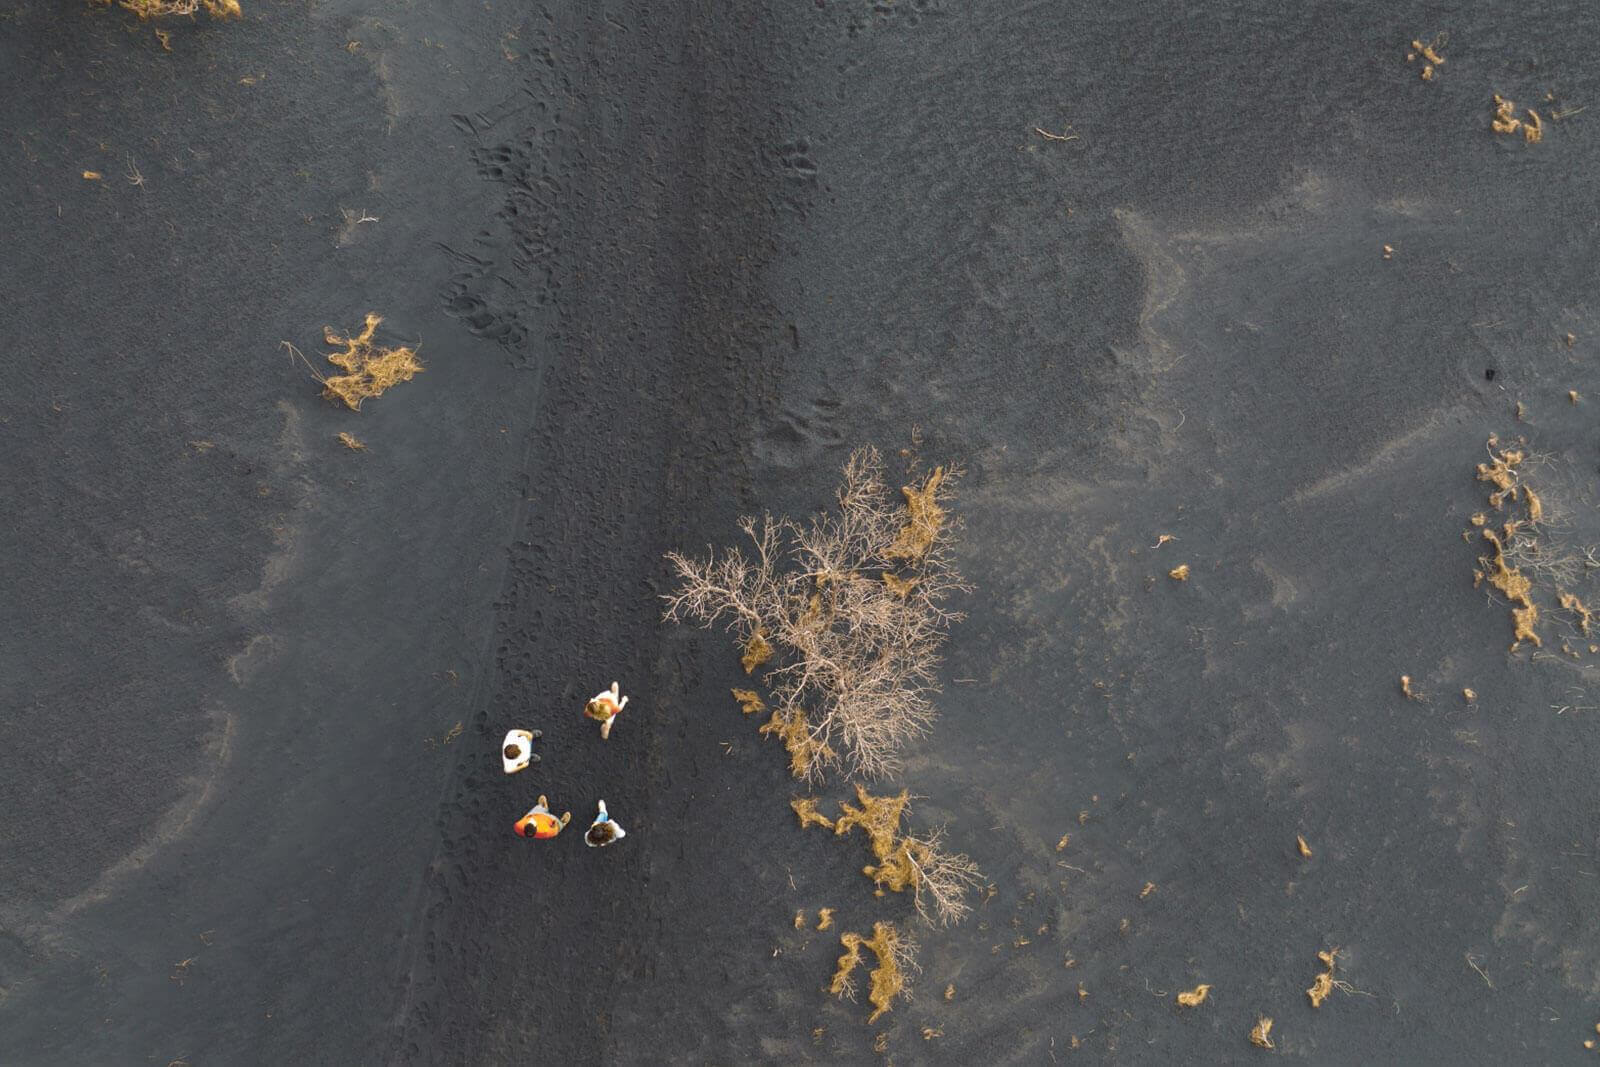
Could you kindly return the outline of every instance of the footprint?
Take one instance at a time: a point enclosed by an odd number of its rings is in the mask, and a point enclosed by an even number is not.
[[[761,459],[776,466],[790,468],[812,465],[825,451],[844,445],[844,436],[835,424],[843,403],[834,395],[826,395],[809,401],[787,407],[778,415],[774,424],[765,428],[756,439],[755,451]]]
[[[778,146],[774,153],[783,176],[791,181],[804,182],[814,182],[817,175],[817,167],[809,152],[809,144],[805,139],[801,139]]]

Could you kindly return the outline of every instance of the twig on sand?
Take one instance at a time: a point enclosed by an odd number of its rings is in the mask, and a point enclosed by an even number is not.
[[[1033,127],[1034,131],[1047,140],[1059,142],[1067,142],[1081,139],[1077,134],[1064,132],[1071,131],[1072,127],[1070,125],[1065,127],[1063,134],[1055,134],[1045,130],[1037,126]]]
[[[1476,961],[1472,953],[1465,953],[1465,959],[1468,964],[1485,982],[1488,987],[1492,989],[1493,987],[1489,976],[1483,968]]]
[[[284,340],[279,343],[286,351],[292,361],[297,359],[311,371],[313,375],[317,374],[316,369],[296,346],[291,342]]]

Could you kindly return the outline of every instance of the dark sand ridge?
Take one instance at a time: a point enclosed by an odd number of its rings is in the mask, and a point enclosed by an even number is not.
[[[6,156],[16,369],[5,396],[13,575],[0,768],[6,791],[0,1057],[9,1061],[659,1062],[703,1059],[868,1062],[879,1029],[899,1060],[1045,1062],[1078,1039],[1096,1059],[1244,1058],[1257,1011],[1275,1016],[1279,1050],[1326,1060],[1543,1060],[1580,1052],[1600,993],[1590,715],[1579,711],[1588,662],[1506,655],[1508,614],[1475,591],[1461,531],[1486,494],[1471,475],[1491,431],[1548,452],[1570,544],[1593,542],[1594,442],[1582,396],[1600,396],[1593,363],[1592,151],[1581,114],[1533,146],[1488,135],[1489,97],[1591,99],[1593,23],[1545,6],[1450,21],[1374,6],[1309,17],[1236,3],[1199,15],[834,3],[714,10],[261,8],[239,25],[180,31],[168,56],[120,21],[22,4],[0,28],[0,68],[22,151]],[[962,460],[971,618],[953,636],[943,718],[905,778],[998,888],[967,926],[924,937],[922,996],[867,1029],[864,1008],[823,1001],[838,941],[788,926],[795,908],[837,907],[843,930],[910,910],[869,896],[855,848],[794,829],[781,757],[731,705],[735,658],[718,637],[656,627],[662,550],[730,540],[740,511],[817,507],[853,444],[910,445],[929,461]],[[428,373],[352,417],[325,405],[274,344],[356,326],[368,309],[421,349]],[[508,826],[537,789],[584,820],[602,791],[631,836],[605,855],[517,842]],[[513,721],[547,731],[537,783],[501,779],[495,747]],[[635,699],[605,747],[576,708],[614,676]],[[1402,60],[1405,40],[1448,28],[1448,63],[1428,86]],[[1331,944],[1353,989],[1311,1012],[1303,992]],[[1181,1012],[1169,995],[1204,981],[1211,1000]],[[371,453],[342,450],[337,430],[355,429]],[[347,231],[339,207],[380,217]],[[1431,699],[1400,697],[1403,672]]]

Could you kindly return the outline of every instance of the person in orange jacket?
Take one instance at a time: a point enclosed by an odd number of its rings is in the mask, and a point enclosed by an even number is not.
[[[600,722],[602,739],[608,739],[613,720],[620,714],[628,701],[628,697],[620,696],[619,683],[614,681],[609,690],[601,692],[585,704],[584,715]]]
[[[520,836],[541,839],[553,838],[558,835],[571,819],[570,811],[562,814],[559,819],[550,813],[546,795],[540,795],[537,804],[515,824],[515,830]]]

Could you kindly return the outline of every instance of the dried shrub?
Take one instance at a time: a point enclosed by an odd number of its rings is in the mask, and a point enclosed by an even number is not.
[[[923,836],[901,835],[901,823],[909,804],[909,792],[903,791],[896,796],[874,797],[858,784],[856,788],[859,806],[841,803],[841,816],[832,824],[835,834],[842,835],[859,826],[864,830],[877,863],[864,868],[864,873],[878,885],[878,893],[911,891],[919,914],[930,923],[948,924],[961,921],[970,911],[968,893],[982,883],[982,874],[969,857],[944,850],[942,830],[936,829]]]
[[[1496,93],[1494,97],[1495,109],[1490,128],[1497,134],[1514,134],[1520,130],[1528,144],[1542,142],[1543,126],[1541,118],[1533,108],[1526,108],[1528,119],[1520,120],[1515,116],[1516,104]]]
[[[921,561],[937,542],[946,520],[946,511],[940,504],[940,493],[946,474],[942,468],[937,468],[918,486],[902,487],[907,514],[905,522],[887,553],[889,558],[913,561]]]
[[[331,346],[343,346],[343,350],[328,354],[327,361],[342,370],[344,374],[320,377],[326,398],[339,400],[352,410],[359,410],[363,400],[378,396],[396,384],[410,380],[424,369],[414,349],[408,346],[393,348],[373,344],[374,333],[382,318],[369,312],[359,335],[341,336],[325,326],[325,342]]]
[[[791,801],[791,806],[798,818],[802,829],[814,824],[832,830],[835,826],[835,822],[818,811],[816,797],[793,797]]]
[[[839,959],[829,989],[832,994],[854,1000],[857,992],[854,974],[861,961],[861,951],[865,943],[861,935],[850,932],[841,935],[841,942],[846,950]]]
[[[1447,38],[1442,34],[1425,44],[1419,39],[1413,39],[1410,44],[1411,49],[1406,56],[1407,63],[1423,60],[1419,78],[1425,82],[1434,80],[1438,67],[1443,65],[1446,61],[1441,51]]]
[[[1313,984],[1306,991],[1312,1007],[1319,1008],[1338,983],[1334,977],[1338,948],[1318,952],[1317,957],[1326,969],[1315,976]]]
[[[735,633],[747,673],[764,667],[774,711],[764,731],[784,740],[795,776],[816,781],[830,768],[870,779],[894,774],[903,744],[926,732],[932,720],[938,651],[958,614],[945,607],[950,594],[966,588],[950,560],[950,539],[957,526],[945,508],[959,472],[941,467],[902,491],[904,503],[895,500],[886,486],[878,452],[862,448],[846,463],[835,509],[804,522],[769,516],[740,521],[751,546],[696,560],[675,552],[667,555],[679,582],[677,591],[665,597],[667,620],[722,624]]]
[[[836,753],[816,736],[810,728],[804,710],[777,708],[768,721],[759,728],[760,734],[779,737],[790,756],[790,773],[797,778],[807,777],[810,768],[836,759]]]
[[[841,814],[834,824],[835,834],[844,834],[859,826],[867,835],[874,854],[882,861],[892,850],[899,837],[900,825],[910,800],[909,792],[903,790],[896,796],[874,797],[863,787],[857,784],[856,791],[859,806],[852,806],[848,802],[841,804]]]
[[[903,935],[889,922],[875,922],[873,935],[870,939],[852,932],[841,934],[841,941],[846,951],[840,958],[830,986],[832,994],[854,999],[857,991],[854,973],[862,961],[861,952],[863,948],[871,949],[878,963],[871,972],[868,999],[875,1009],[867,1021],[874,1022],[892,1007],[896,996],[909,998],[908,986],[910,975],[916,971],[914,942]]]
[[[1518,567],[1511,565],[1506,545],[1513,544],[1519,524],[1513,521],[1505,524],[1500,535],[1486,528],[1482,531],[1483,539],[1491,545],[1491,555],[1480,558],[1479,579],[1486,577],[1490,585],[1501,592],[1513,604],[1512,613],[1514,639],[1510,649],[1514,652],[1525,639],[1536,646],[1542,646],[1542,641],[1536,630],[1539,619],[1539,609],[1531,597],[1532,582]]]
[[[758,627],[745,643],[741,659],[741,665],[747,674],[753,674],[756,668],[762,666],[772,658],[773,650],[763,630]]]
[[[1558,591],[1558,601],[1562,608],[1574,614],[1581,632],[1585,636],[1590,636],[1593,613],[1577,595],[1564,591]]]
[[[1551,499],[1527,484],[1526,471],[1534,462],[1548,459],[1519,449],[1500,447],[1496,437],[1488,439],[1488,461],[1477,465],[1477,479],[1492,488],[1487,498],[1490,507],[1506,516],[1496,531],[1485,514],[1473,515],[1470,521],[1490,550],[1478,559],[1475,583],[1486,583],[1510,602],[1514,631],[1513,652],[1525,641],[1537,647],[1543,645],[1538,629],[1542,616],[1534,595],[1537,588],[1554,595],[1560,605],[1575,616],[1585,635],[1588,631],[1587,607],[1568,588],[1586,579],[1599,564],[1592,548],[1580,554],[1567,548],[1553,532],[1564,520],[1559,498],[1552,507]]]
[[[238,0],[116,0],[119,6],[133,13],[141,19],[192,16],[202,9],[211,17],[218,19],[237,19],[242,17],[242,11]],[[108,7],[111,0],[101,0]]]

